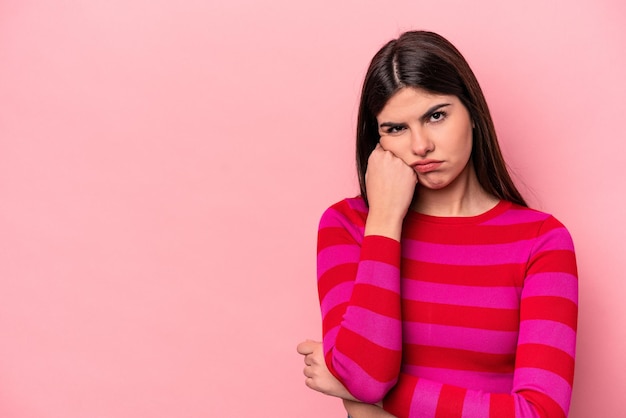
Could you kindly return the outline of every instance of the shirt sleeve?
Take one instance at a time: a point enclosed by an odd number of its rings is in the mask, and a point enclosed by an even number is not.
[[[542,223],[528,260],[520,303],[520,324],[512,389],[510,393],[490,393],[446,384],[401,373],[396,385],[384,400],[384,409],[400,418],[425,417],[470,418],[545,417],[564,417],[568,415],[573,381],[577,320],[578,286],[576,262],[572,240],[567,230],[555,218],[551,217]]]
[[[369,403],[378,403],[397,382],[401,364],[402,340],[400,284],[400,242],[380,235],[363,237],[364,215],[360,218],[350,211],[349,206],[345,204],[329,208],[321,218],[318,236],[317,264],[318,268],[318,287],[323,323],[323,342],[326,361],[329,369],[357,399]]]

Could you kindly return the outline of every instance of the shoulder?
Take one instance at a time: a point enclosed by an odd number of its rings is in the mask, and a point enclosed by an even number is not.
[[[338,233],[344,234],[346,232],[358,241],[362,240],[368,212],[367,206],[361,196],[347,198],[335,203],[325,210],[320,219],[319,228],[320,234],[325,236],[329,234],[334,236]]]
[[[335,203],[325,210],[321,218],[320,227],[326,226],[325,223],[329,222],[333,224],[337,222],[346,223],[344,222],[357,226],[362,226],[364,227],[368,212],[368,208],[363,199],[359,196],[355,197],[347,198]]]
[[[510,208],[501,215],[519,228],[527,231],[529,238],[533,238],[535,242],[534,249],[536,251],[544,250],[548,248],[574,251],[573,241],[571,235],[565,225],[553,215],[549,213],[530,208],[512,204]]]
[[[542,231],[544,232],[551,229],[559,228],[567,231],[565,227],[556,217],[551,214],[531,208],[522,206],[509,202],[505,202],[505,209],[496,216],[489,220],[486,224],[509,226],[515,226],[526,229],[535,229],[538,233]]]

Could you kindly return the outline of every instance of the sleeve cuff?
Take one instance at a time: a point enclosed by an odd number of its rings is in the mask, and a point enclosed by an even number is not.
[[[387,237],[376,235],[369,235],[364,237],[362,244],[361,253],[360,257],[361,261],[367,260],[372,261],[377,261],[395,265],[399,263],[401,252],[401,245],[397,240]]]

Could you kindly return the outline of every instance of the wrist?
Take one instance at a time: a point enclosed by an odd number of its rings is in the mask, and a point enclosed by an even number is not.
[[[373,211],[370,211],[366,221],[364,236],[373,235],[378,235],[394,239],[400,241],[404,216],[402,215],[385,213]]]

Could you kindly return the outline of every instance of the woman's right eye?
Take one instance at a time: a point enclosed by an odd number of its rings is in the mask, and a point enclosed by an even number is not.
[[[405,127],[401,125],[397,125],[395,126],[391,126],[387,128],[386,133],[391,134],[396,134],[402,132],[405,128]]]

